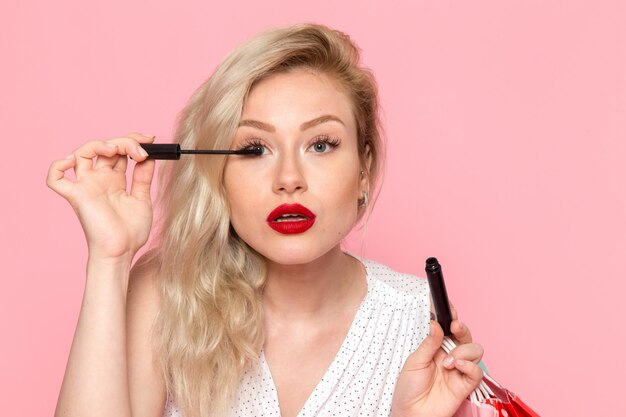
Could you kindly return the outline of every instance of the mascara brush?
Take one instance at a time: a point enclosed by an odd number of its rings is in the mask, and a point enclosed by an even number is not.
[[[164,144],[153,143],[151,144],[141,144],[141,146],[148,154],[148,159],[163,160],[179,160],[182,154],[207,154],[211,155],[215,154],[224,155],[261,155],[263,152],[263,148],[259,146],[247,149],[237,150],[189,150],[181,149],[180,145],[175,143],[169,144],[170,143]]]

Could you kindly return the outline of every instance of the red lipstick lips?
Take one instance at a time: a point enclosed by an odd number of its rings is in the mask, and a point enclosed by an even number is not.
[[[293,234],[302,233],[312,227],[315,221],[315,214],[305,207],[299,204],[295,203],[293,204],[283,204],[275,208],[268,216],[266,220],[269,226],[274,230],[283,234]]]

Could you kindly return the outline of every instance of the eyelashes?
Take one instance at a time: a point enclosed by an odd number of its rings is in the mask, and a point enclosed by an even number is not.
[[[341,143],[341,139],[328,136],[329,135],[321,135],[316,137],[311,141],[307,145],[306,149],[319,154],[327,153],[338,147]],[[260,138],[252,137],[244,141],[238,150],[251,150],[259,148],[263,148],[263,153],[259,155],[252,155],[255,156],[261,156],[265,154],[268,148],[267,147]]]
[[[260,139],[254,138],[249,138],[251,139],[246,139],[244,142],[237,150],[252,150],[254,149],[261,148],[265,151],[262,153],[265,153],[266,148]],[[254,155],[257,156],[259,155]]]

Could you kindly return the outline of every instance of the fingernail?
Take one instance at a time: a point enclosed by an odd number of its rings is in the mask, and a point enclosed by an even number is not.
[[[117,147],[117,145],[112,143],[106,142],[105,141],[105,145],[108,147],[112,148]]]
[[[138,153],[142,156],[147,157],[148,155],[148,153],[140,146],[138,146],[137,149]]]
[[[149,138],[154,139],[156,136],[152,134],[141,134],[145,137]]]
[[[70,154],[64,158],[68,160],[74,158],[74,154]]]
[[[454,357],[452,356],[447,356],[442,362],[443,366],[447,368],[453,367],[452,366],[454,362]]]
[[[461,330],[465,328],[463,327],[465,327],[463,323],[457,319],[457,321]]]

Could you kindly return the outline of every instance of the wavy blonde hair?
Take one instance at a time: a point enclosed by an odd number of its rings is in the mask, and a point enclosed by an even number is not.
[[[246,369],[256,363],[264,340],[260,295],[265,282],[265,266],[263,258],[240,238],[231,227],[228,202],[222,184],[226,157],[212,156],[209,162],[206,158],[186,157],[162,169],[161,217],[155,246],[141,262],[153,268],[161,279],[161,307],[154,326],[155,344],[166,381],[168,394],[187,417],[225,415]],[[181,114],[174,140],[184,148],[228,149],[239,123],[244,103],[254,85],[269,75],[304,68],[333,76],[344,88],[351,101],[358,130],[358,149],[364,168],[370,160],[368,175],[373,190],[379,173],[381,150],[377,87],[371,72],[361,66],[359,49],[346,34],[315,24],[301,24],[266,31],[246,42],[233,51],[191,98]]]

